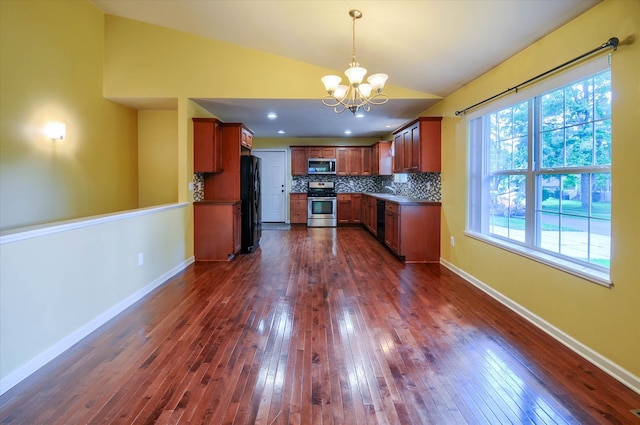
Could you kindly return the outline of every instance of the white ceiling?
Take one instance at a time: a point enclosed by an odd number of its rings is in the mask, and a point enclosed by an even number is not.
[[[348,14],[349,9],[360,9],[364,17],[356,22],[356,52],[358,61],[371,73],[384,72],[389,75],[389,84],[429,94],[435,99],[414,99],[390,100],[387,104],[373,107],[364,118],[356,118],[348,111],[338,115],[318,101],[301,100],[199,99],[200,103],[224,121],[245,123],[256,132],[256,137],[345,137],[344,129],[352,129],[352,137],[381,137],[410,120],[436,102],[438,97],[445,97],[598,3],[598,0],[258,0],[92,0],[105,13],[142,21],[232,43],[332,69],[340,75],[350,62],[352,21]],[[130,99],[123,102],[142,109],[153,103],[143,99]],[[268,111],[276,111],[279,117],[274,121],[265,118]],[[505,87],[517,84],[521,81],[505,82]],[[286,131],[284,136],[276,135],[278,128]]]

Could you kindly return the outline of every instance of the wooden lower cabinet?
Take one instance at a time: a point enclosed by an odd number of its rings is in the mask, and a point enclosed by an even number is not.
[[[393,253],[401,257],[408,263],[438,263],[440,256],[440,204],[401,204],[387,201],[385,207],[385,243]]]
[[[202,201],[194,203],[194,252],[196,261],[230,261],[241,249],[241,201]]]
[[[305,193],[290,193],[290,224],[307,224],[307,213],[308,209],[307,194]]]
[[[365,227],[375,236],[377,235],[377,198],[367,195],[362,195],[362,222]]]
[[[342,193],[337,195],[337,218],[338,224],[353,224],[362,222],[362,194],[358,193]]]
[[[352,200],[351,198],[352,208],[352,218],[351,216],[352,223],[362,223],[362,198],[363,198],[362,194],[357,193],[352,195]]]

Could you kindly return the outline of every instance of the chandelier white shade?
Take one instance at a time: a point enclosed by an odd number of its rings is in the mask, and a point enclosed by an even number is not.
[[[367,83],[363,83],[367,70],[361,66],[356,61],[355,46],[355,21],[363,16],[359,10],[350,10],[349,13],[353,20],[353,29],[352,60],[345,74],[348,80],[348,85],[341,84],[342,78],[336,75],[328,75],[321,78],[322,81],[328,94],[322,98],[322,102],[325,106],[332,107],[336,113],[340,113],[347,109],[355,114],[358,110],[370,111],[371,105],[380,105],[388,102],[388,96],[382,91],[389,75],[381,73],[371,74],[367,79]]]

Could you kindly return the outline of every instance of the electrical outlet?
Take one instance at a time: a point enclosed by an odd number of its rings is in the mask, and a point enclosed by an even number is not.
[[[141,251],[138,255],[138,266],[142,266],[144,262],[144,253],[142,252]]]
[[[454,236],[451,236],[450,239],[450,244],[453,248],[455,245],[455,240]]]
[[[190,191],[194,191],[194,182],[189,182],[188,186],[189,190]]]

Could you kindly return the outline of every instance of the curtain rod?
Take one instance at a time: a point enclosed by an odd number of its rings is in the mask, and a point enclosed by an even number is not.
[[[596,48],[549,70],[530,79],[511,88],[509,88],[504,91],[466,108],[455,112],[456,117],[457,116],[464,114],[469,110],[495,99],[512,91],[517,92],[519,88],[541,78],[542,78],[558,70],[576,62],[605,48],[613,48],[614,51],[617,50],[619,39],[615,37],[611,37],[607,42]]]

